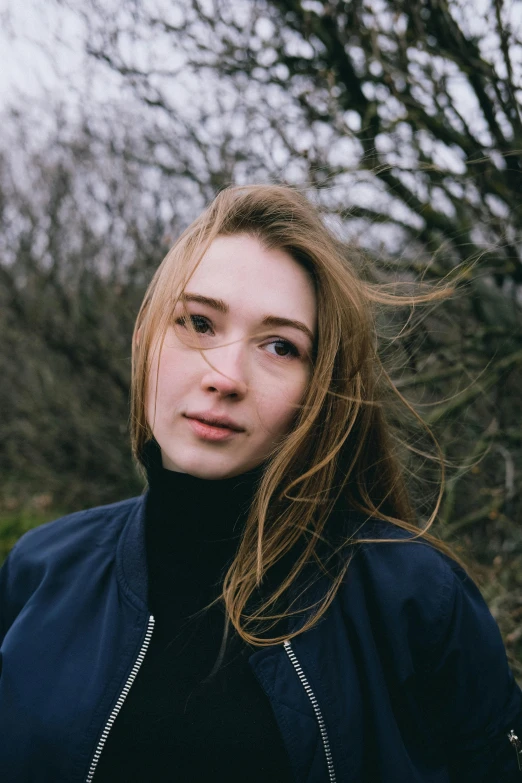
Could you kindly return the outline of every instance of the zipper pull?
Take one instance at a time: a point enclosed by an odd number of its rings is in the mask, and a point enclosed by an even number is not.
[[[519,771],[522,771],[522,743],[519,738],[514,732],[512,728],[507,736],[511,744],[514,748],[517,756],[518,767]]]

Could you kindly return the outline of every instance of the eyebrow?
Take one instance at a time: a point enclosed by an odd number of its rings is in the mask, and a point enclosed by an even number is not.
[[[261,322],[263,326],[272,327],[292,327],[304,333],[309,339],[312,344],[314,343],[314,337],[311,331],[305,324],[300,321],[272,315],[265,315]],[[205,305],[218,311],[223,314],[229,313],[229,305],[221,299],[210,297],[195,293],[183,292],[179,300],[186,302],[192,302]]]

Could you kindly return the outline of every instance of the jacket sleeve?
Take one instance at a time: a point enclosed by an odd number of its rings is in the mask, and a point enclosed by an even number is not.
[[[29,581],[23,568],[20,568],[19,547],[21,538],[11,550],[0,568],[0,648],[2,647],[6,634],[18,615],[27,599],[27,589]]]
[[[434,729],[441,736],[449,755],[448,762],[452,783],[522,783],[517,750],[507,736],[511,730],[520,738],[522,749],[522,694],[509,667],[503,642],[497,625],[476,585],[457,564],[447,560],[446,578],[442,610],[432,634],[429,657],[425,664],[427,709]]]
[[[0,649],[2,645],[5,635],[7,632],[9,623],[8,620],[8,576],[11,554],[9,554],[0,569]]]

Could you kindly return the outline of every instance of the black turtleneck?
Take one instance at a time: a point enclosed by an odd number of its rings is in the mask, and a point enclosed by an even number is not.
[[[154,632],[144,662],[109,735],[96,772],[96,783],[144,783],[150,781],[204,781],[215,780],[287,783],[293,779],[285,750],[268,700],[247,662],[253,651],[231,630],[225,657],[217,671],[210,676],[217,660],[224,630],[224,611],[219,603],[207,611],[203,608],[220,594],[221,579],[234,556],[262,466],[237,477],[220,480],[206,480],[162,468],[159,448],[153,443],[146,448],[145,459],[149,483],[145,515],[145,535],[149,582],[149,607],[155,618]]]

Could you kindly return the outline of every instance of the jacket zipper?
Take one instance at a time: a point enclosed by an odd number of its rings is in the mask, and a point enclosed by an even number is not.
[[[283,642],[284,648],[297,675],[312,705],[318,724],[325,754],[330,783],[335,783],[336,779],[330,744],[324,719],[316,697],[302,668],[289,640]]]
[[[515,734],[512,728],[507,735],[509,740],[511,744],[515,749],[518,765],[519,771],[522,771],[522,744],[518,736]]]
[[[94,754],[91,763],[88,774],[86,779],[86,783],[90,783],[93,779],[100,757],[108,737],[110,731],[119,713],[142,664],[151,640],[155,620],[152,614],[148,620],[147,630],[137,658],[117,701],[110,714],[99,740]]]
[[[102,732],[93,757],[85,783],[90,783],[93,779],[102,751],[105,745],[110,731],[119,713],[142,664],[151,641],[155,621],[152,615],[148,619],[147,630],[135,663]],[[330,783],[336,783],[336,778],[328,735],[322,713],[314,693],[294,651],[290,641],[286,640],[283,645],[293,667],[312,705],[318,724],[325,754]],[[512,728],[507,736],[510,743],[515,749],[519,771],[522,771],[522,743]]]

